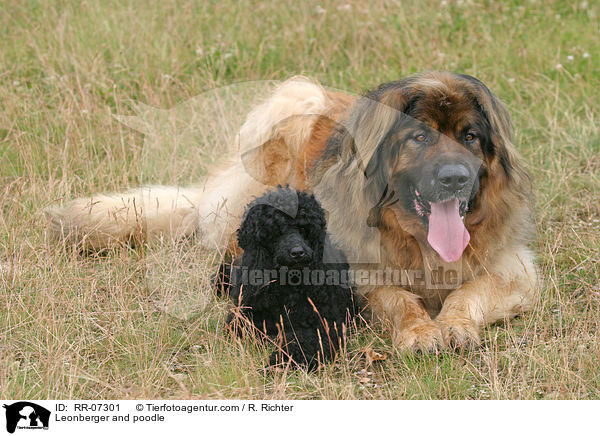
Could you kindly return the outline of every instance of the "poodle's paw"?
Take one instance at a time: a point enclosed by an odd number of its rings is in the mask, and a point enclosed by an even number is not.
[[[440,325],[434,321],[428,320],[419,320],[403,328],[394,331],[393,338],[394,343],[401,351],[408,352],[435,353],[441,350],[444,344],[444,336]]]
[[[454,350],[464,350],[473,349],[479,346],[481,341],[480,338],[479,329],[473,320],[464,318],[452,318],[450,319],[441,319],[437,320],[442,329],[444,336],[444,344]]]

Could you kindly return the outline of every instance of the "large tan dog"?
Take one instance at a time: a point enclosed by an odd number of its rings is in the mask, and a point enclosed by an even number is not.
[[[148,187],[121,193],[74,200],[63,207],[46,211],[54,232],[61,237],[95,250],[117,242],[146,239],[159,234],[177,238],[197,233],[205,245],[220,248],[231,244],[246,203],[272,185],[285,184],[314,192],[328,214],[328,228],[334,242],[348,254],[360,293],[365,295],[373,313],[386,322],[398,347],[408,350],[433,350],[479,344],[481,327],[531,309],[536,299],[537,275],[532,254],[526,245],[533,227],[529,202],[530,184],[512,142],[509,117],[502,103],[478,80],[465,75],[434,71],[383,85],[360,98],[326,90],[308,79],[294,78],[281,85],[272,96],[250,113],[237,138],[239,147],[234,160],[208,178],[203,188]]]

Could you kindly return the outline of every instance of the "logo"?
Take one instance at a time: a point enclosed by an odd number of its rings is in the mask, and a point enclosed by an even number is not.
[[[31,402],[21,401],[23,402],[17,402],[10,405],[2,405],[6,410],[6,428],[9,433],[14,433],[16,429],[48,429],[51,412],[43,407]]]

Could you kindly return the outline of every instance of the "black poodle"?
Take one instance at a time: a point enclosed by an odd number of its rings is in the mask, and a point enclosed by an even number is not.
[[[244,250],[240,261],[231,268],[222,266],[218,273],[219,281],[227,283],[225,291],[238,307],[228,317],[228,324],[234,326],[240,334],[239,323],[245,321],[265,337],[279,340],[279,348],[270,356],[270,365],[281,364],[290,359],[292,364],[312,369],[330,360],[336,355],[357,312],[354,296],[348,280],[348,265],[344,254],[333,248],[327,239],[325,213],[312,194],[280,186],[249,203],[238,233],[239,246]],[[325,255],[327,263],[322,262]]]

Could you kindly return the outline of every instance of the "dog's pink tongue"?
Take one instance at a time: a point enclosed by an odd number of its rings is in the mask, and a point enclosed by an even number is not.
[[[428,242],[442,258],[445,262],[454,262],[460,258],[470,239],[470,236],[459,214],[459,199],[455,199],[444,202],[438,203],[431,203],[431,212],[429,220]]]

